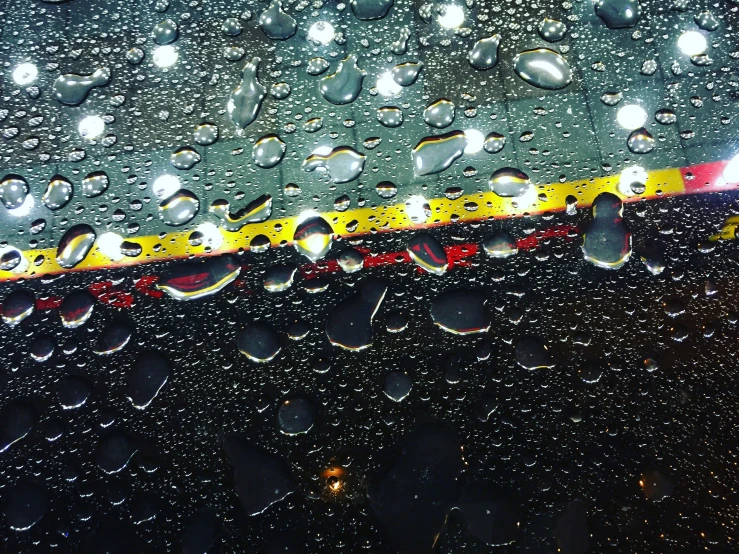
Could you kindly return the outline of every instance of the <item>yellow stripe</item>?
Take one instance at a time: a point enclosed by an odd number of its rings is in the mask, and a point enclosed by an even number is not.
[[[329,212],[321,214],[331,225],[335,233],[343,236],[362,235],[367,233],[428,227],[456,222],[519,217],[523,215],[565,210],[567,196],[576,196],[579,208],[589,207],[598,195],[604,192],[612,192],[627,201],[635,201],[685,193],[685,189],[680,169],[663,169],[649,172],[644,195],[627,198],[618,191],[620,174],[572,182],[536,185],[536,195],[528,199],[530,205],[525,205],[521,198],[502,198],[491,192],[470,194],[451,201],[445,197],[427,200],[433,215],[422,225],[415,224],[407,217],[405,204],[360,208],[343,212]],[[209,254],[206,250],[207,245],[191,246],[188,241],[191,231],[168,233],[163,240],[155,235],[127,238],[143,247],[141,255],[113,262],[95,246],[84,260],[72,270],[66,270],[57,264],[55,248],[29,250],[22,252],[30,264],[24,272],[0,271],[0,281],[34,277],[56,273],[114,267],[198,256],[215,255],[247,249],[252,238],[261,234],[268,237],[273,247],[292,242],[295,229],[300,221],[297,217],[269,220],[262,223],[248,224],[238,232],[220,231],[225,241],[219,249]],[[356,228],[349,232],[347,228],[352,222],[356,222]],[[44,259],[39,265],[34,265],[34,260],[40,256]],[[546,194],[546,199],[538,200],[540,194]],[[477,206],[473,212],[469,209],[473,204]]]

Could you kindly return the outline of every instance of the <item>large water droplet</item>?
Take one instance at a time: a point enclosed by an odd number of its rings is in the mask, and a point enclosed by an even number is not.
[[[412,259],[416,264],[427,272],[439,275],[443,274],[446,270],[448,266],[448,260],[444,249],[435,238],[428,233],[423,232],[414,236],[408,243],[407,250]]]
[[[386,127],[392,128],[399,127],[403,122],[403,113],[398,107],[386,106],[378,109],[377,112],[377,120]]]
[[[376,20],[385,17],[394,4],[394,0],[350,0],[350,4],[353,12],[356,17],[361,20]]]
[[[226,200],[220,199],[213,202],[208,210],[222,221],[222,225],[227,231],[234,232],[238,231],[245,225],[251,223],[257,223],[265,221],[271,216],[272,210],[272,197],[269,195],[262,195],[234,214],[230,210],[230,203]]]
[[[0,416],[0,453],[4,452],[14,443],[24,438],[32,429],[36,419],[36,413],[32,405],[23,401],[10,401],[4,408]]]
[[[262,168],[271,168],[280,163],[286,151],[286,144],[276,135],[272,134],[260,138],[254,145],[252,153],[252,157],[256,165]]]
[[[45,490],[38,485],[26,479],[23,479],[6,491],[7,504],[5,509],[7,525],[14,531],[26,531],[40,521],[48,508],[49,502],[48,495]]]
[[[33,313],[35,305],[34,297],[29,292],[19,289],[9,293],[3,301],[1,313],[3,321],[10,326],[14,326],[19,324],[27,317]]]
[[[161,354],[157,352],[146,352],[139,356],[132,366],[127,379],[127,397],[134,407],[138,409],[144,409],[151,403],[168,380],[170,373],[170,366],[168,360]]]
[[[526,369],[531,370],[543,368],[550,368],[555,366],[551,356],[542,340],[537,337],[529,336],[518,338],[515,347],[515,359],[517,363]]]
[[[257,117],[263,101],[266,95],[266,88],[258,81],[258,67],[261,59],[255,56],[251,61],[246,64],[243,70],[241,83],[232,93],[227,106],[228,112],[233,122],[240,128],[244,128],[251,124]]]
[[[101,331],[100,335],[97,342],[97,346],[95,353],[101,355],[110,355],[123,349],[128,343],[132,335],[132,329],[128,324],[122,321],[113,321]]]
[[[152,38],[155,43],[159,45],[171,44],[177,40],[178,36],[178,26],[172,19],[165,19],[153,27],[152,32]]]
[[[383,281],[373,278],[368,278],[360,286],[360,292],[336,306],[329,317],[326,326],[326,332],[330,342],[335,345],[348,350],[362,350],[371,346],[373,337],[372,322],[386,294],[387,286]]]
[[[87,175],[82,181],[82,192],[85,197],[90,198],[94,198],[104,193],[108,189],[109,183],[109,179],[106,173],[102,171],[97,171]]]
[[[91,249],[96,239],[96,234],[93,228],[86,224],[77,224],[66,231],[60,240],[57,248],[56,261],[63,268],[70,269],[79,264],[87,255]]]
[[[489,183],[490,190],[499,196],[504,197],[519,197],[524,195],[530,190],[533,185],[526,174],[519,170],[514,168],[503,168],[494,172],[490,178]]]
[[[439,173],[447,169],[463,154],[468,142],[465,133],[461,131],[453,131],[443,135],[427,137],[421,140],[412,150],[412,157],[415,175],[421,176]]]
[[[25,180],[20,176],[11,174],[4,177],[0,183],[0,200],[7,209],[14,209],[23,205],[29,192],[29,187]]]
[[[86,290],[75,290],[66,296],[63,300],[60,306],[59,311],[62,324],[65,328],[76,328],[81,326],[91,317],[95,303],[95,298]]]
[[[594,4],[595,12],[610,29],[616,29],[629,27],[633,27],[639,20],[641,16],[641,7],[638,0],[596,0]]]
[[[559,53],[547,48],[538,48],[523,51],[516,56],[513,61],[516,74],[530,85],[547,90],[557,90],[568,86],[572,81],[572,71],[567,61]]]
[[[310,155],[303,163],[303,169],[310,172],[318,169],[327,171],[333,183],[342,183],[349,182],[359,177],[364,168],[366,156],[347,146],[334,148],[328,155],[314,154]]]
[[[470,63],[475,69],[482,70],[486,70],[490,69],[496,65],[498,61],[498,51],[501,39],[500,34],[496,34],[490,37],[484,38],[476,42],[468,57]]]
[[[236,279],[240,272],[241,267],[233,257],[229,255],[211,258],[203,262],[187,262],[178,264],[172,267],[166,275],[157,283],[156,288],[165,292],[171,297],[178,300],[192,300],[215,294]]]
[[[211,123],[202,123],[196,127],[193,136],[194,141],[201,146],[207,146],[215,143],[218,139],[219,134],[217,126]]]
[[[341,61],[335,73],[322,79],[320,84],[319,89],[323,97],[330,102],[337,105],[347,104],[353,102],[361,92],[363,80],[367,72],[357,66],[357,57],[351,53],[348,57]]]
[[[313,57],[308,63],[306,68],[306,72],[310,75],[316,76],[323,73],[330,67],[330,63],[326,59],[322,57]]]
[[[392,371],[385,377],[383,391],[387,397],[396,402],[400,402],[410,394],[413,384],[413,380],[407,373],[399,371]]]
[[[444,330],[454,334],[463,335],[484,333],[489,330],[491,323],[490,317],[485,308],[486,297],[483,293],[464,289],[459,289],[441,294],[431,302],[431,315],[434,323]]]
[[[495,154],[501,151],[505,147],[506,141],[505,135],[496,132],[492,132],[487,135],[483,144],[483,147],[486,152],[491,154]]]
[[[455,104],[448,99],[442,98],[437,100],[424,109],[424,121],[429,125],[436,128],[445,128],[452,124],[455,118]]]
[[[301,396],[297,396],[283,401],[280,405],[277,415],[278,423],[281,433],[292,436],[306,433],[314,426],[316,411],[314,404],[307,398]]]
[[[424,67],[423,62],[406,62],[396,65],[391,71],[391,75],[394,81],[399,85],[405,87],[409,86],[415,83],[421,71]]]
[[[96,463],[103,472],[110,474],[117,473],[123,470],[128,464],[133,455],[137,452],[138,448],[131,437],[122,431],[116,430],[103,437],[98,446],[96,453]]]
[[[79,408],[85,404],[92,391],[92,384],[86,379],[79,376],[68,376],[63,378],[56,384],[57,396],[62,408],[66,410]]]
[[[262,322],[256,322],[248,325],[239,331],[237,338],[237,346],[240,352],[252,361],[259,363],[266,363],[274,359],[281,350],[281,346],[279,337],[272,327]]]
[[[330,249],[333,241],[333,230],[328,222],[320,216],[314,216],[307,219],[298,225],[295,231],[293,239],[295,246],[299,253],[305,256],[314,262],[324,257]]]
[[[285,40],[293,36],[297,30],[297,23],[293,18],[282,10],[282,2],[279,0],[272,0],[268,8],[259,16],[259,26],[267,37],[274,40]]]
[[[652,152],[655,147],[655,140],[651,133],[644,128],[640,128],[633,131],[627,139],[627,145],[630,151],[635,154],[646,154]]]
[[[170,159],[171,164],[177,169],[182,170],[189,170],[202,160],[199,153],[190,147],[181,147],[171,154]]]
[[[549,42],[556,42],[560,41],[565,37],[567,30],[566,24],[553,19],[545,18],[540,23],[538,29],[539,35],[545,40]]]
[[[90,75],[65,74],[57,78],[53,84],[54,96],[61,103],[68,105],[77,105],[83,102],[92,88],[103,86],[109,82],[111,74],[109,68],[100,68]]]
[[[48,209],[55,210],[62,208],[71,200],[73,193],[73,185],[64,177],[56,174],[50,181],[45,192],[42,196],[42,202]]]
[[[192,192],[185,189],[180,189],[170,196],[160,201],[158,208],[160,216],[164,223],[170,226],[180,226],[185,224],[192,220],[199,211],[199,198]]]
[[[617,269],[629,260],[631,253],[631,234],[627,229],[623,221],[623,204],[619,197],[610,193],[602,193],[596,197],[593,203],[593,219],[583,236],[583,243],[582,248],[585,259],[597,266],[609,269]]]
[[[516,242],[506,231],[499,231],[483,241],[483,247],[487,255],[493,258],[506,258],[516,254],[518,251],[518,247]]]

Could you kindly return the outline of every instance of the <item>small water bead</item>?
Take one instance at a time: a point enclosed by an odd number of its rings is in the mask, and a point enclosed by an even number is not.
[[[398,39],[390,44],[390,50],[393,54],[398,55],[403,55],[407,53],[408,47],[408,43],[411,33],[408,27],[404,27],[400,29]]]
[[[236,18],[231,17],[226,19],[221,26],[221,30],[224,35],[231,37],[235,37],[241,34],[243,30],[243,27],[240,21]]]
[[[334,208],[336,211],[343,212],[347,210],[351,206],[351,201],[348,195],[343,195],[339,197],[334,201]]]
[[[703,30],[710,32],[714,31],[718,28],[720,24],[718,19],[709,11],[702,11],[694,16],[694,20],[697,26]]]
[[[670,109],[659,109],[655,114],[655,120],[659,123],[663,125],[671,125],[677,122],[677,117],[674,111]]]
[[[191,169],[203,159],[197,151],[190,147],[181,147],[171,154],[170,158],[170,162],[176,169],[183,170],[187,170]]]
[[[63,327],[71,329],[82,326],[92,315],[95,303],[95,298],[86,290],[75,290],[66,296],[60,305],[59,312]]]
[[[258,234],[251,239],[249,246],[250,250],[255,253],[260,253],[264,252],[270,248],[271,244],[270,238],[262,234]]]
[[[18,175],[10,174],[4,177],[0,183],[0,200],[6,208],[10,210],[18,208],[22,206],[26,200],[29,190],[28,185],[24,178]]]
[[[414,236],[409,242],[407,247],[407,251],[413,261],[421,268],[430,273],[438,275],[445,273],[448,267],[448,261],[446,253],[444,249],[441,245],[433,236],[426,232],[422,232]]]
[[[340,267],[345,273],[354,273],[361,270],[364,265],[364,255],[355,249],[350,247],[343,250],[339,255],[337,260]]]
[[[290,264],[280,264],[272,266],[266,270],[263,285],[268,292],[281,292],[286,290],[292,286],[295,275],[297,271],[297,266]]]
[[[123,349],[128,343],[133,333],[132,328],[126,323],[122,321],[113,321],[102,330],[98,338],[95,353],[99,355],[110,355]]]
[[[557,42],[563,40],[567,32],[567,25],[561,22],[553,19],[545,18],[540,23],[538,27],[538,33],[543,39],[549,42]]]
[[[57,397],[63,409],[67,410],[76,409],[84,405],[92,392],[92,385],[87,379],[77,376],[68,376],[60,380],[56,385]]]
[[[223,52],[223,58],[230,62],[235,62],[241,60],[246,54],[246,50],[239,46],[225,46]]]
[[[395,184],[388,181],[384,181],[379,183],[375,186],[375,190],[378,196],[384,199],[387,199],[395,197],[397,193],[397,188]]]
[[[606,25],[609,29],[618,29],[636,26],[641,16],[641,8],[639,0],[596,0],[594,3],[595,12]]]
[[[198,144],[202,146],[209,146],[218,140],[218,127],[212,123],[202,123],[196,127],[193,136],[193,140]]]
[[[156,285],[156,289],[163,291],[173,299],[183,301],[193,300],[217,294],[237,278],[241,270],[241,266],[232,255],[224,255],[216,257],[210,257],[203,261],[190,261],[172,265]]]
[[[135,361],[128,374],[126,395],[134,408],[141,409],[148,407],[168,381],[171,371],[169,362],[161,353],[152,351],[141,354]]]
[[[316,118],[312,118],[306,121],[303,125],[304,130],[309,133],[313,133],[319,131],[323,126],[323,122],[321,118],[317,117]]]
[[[291,92],[291,88],[289,84],[285,82],[279,82],[273,84],[270,90],[271,94],[275,99],[282,100],[288,97]]]
[[[493,258],[507,258],[514,255],[518,252],[518,247],[516,242],[506,231],[499,231],[483,241],[483,247],[487,255]]]
[[[284,192],[287,197],[294,198],[301,194],[301,190],[298,184],[292,183],[287,183],[284,188]]]
[[[612,91],[610,92],[606,92],[601,95],[600,99],[603,104],[607,106],[614,106],[618,104],[623,98],[623,94],[620,92]]]
[[[630,151],[635,154],[646,154],[652,152],[655,147],[655,140],[649,131],[642,127],[633,131],[628,138],[627,144]]]
[[[320,75],[326,71],[330,67],[330,63],[325,59],[321,57],[316,57],[309,60],[306,68],[306,72],[310,75],[315,76]]]

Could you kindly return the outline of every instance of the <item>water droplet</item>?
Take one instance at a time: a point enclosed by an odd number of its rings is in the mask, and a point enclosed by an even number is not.
[[[527,175],[523,172],[517,169],[508,167],[500,169],[494,172],[490,178],[489,183],[490,190],[500,197],[519,197],[525,195],[533,186]]]
[[[94,198],[104,193],[108,189],[109,183],[109,179],[106,173],[102,171],[97,171],[87,175],[82,181],[82,192],[85,197],[90,198]]]
[[[273,167],[280,163],[286,151],[286,144],[277,135],[271,134],[263,137],[258,140],[253,147],[252,157],[256,165],[262,168],[268,169]]]
[[[50,181],[42,197],[42,202],[48,209],[55,210],[62,208],[71,200],[73,193],[73,185],[64,177],[56,174]]]
[[[221,220],[224,228],[228,231],[233,232],[239,231],[245,225],[251,223],[257,223],[265,221],[271,216],[272,210],[272,197],[269,195],[263,195],[251,202],[244,208],[235,213],[230,212],[230,203],[226,200],[221,199],[213,202],[208,210]]]
[[[239,331],[237,338],[237,345],[240,352],[251,360],[257,363],[266,363],[274,359],[281,350],[280,339],[276,332],[267,323],[257,322],[248,325]]]
[[[368,278],[361,283],[359,292],[336,306],[329,316],[326,326],[326,332],[331,344],[349,350],[362,350],[371,346],[373,334],[372,323],[374,316],[377,312],[386,294],[387,286],[383,281],[373,278]]]
[[[86,224],[77,224],[66,231],[60,240],[57,248],[56,261],[63,268],[70,269],[76,266],[85,258],[90,251],[96,239],[96,234],[93,228]]]
[[[617,29],[631,27],[635,26],[641,17],[641,7],[638,0],[597,0],[594,4],[595,13],[601,18],[608,28],[613,29]]]
[[[219,134],[217,126],[211,123],[202,123],[196,127],[193,137],[194,141],[199,145],[206,146],[214,144],[218,139]]]
[[[182,170],[189,170],[202,160],[199,153],[190,147],[181,147],[171,154],[170,159],[171,164],[177,169]]]
[[[309,60],[306,68],[306,72],[310,75],[316,76],[323,73],[330,67],[330,63],[325,59],[321,57],[316,57]]]
[[[222,24],[221,29],[224,35],[231,37],[236,37],[242,33],[243,29],[241,22],[237,18],[232,17],[225,19]]]
[[[655,138],[643,127],[633,131],[628,137],[627,144],[630,151],[635,154],[646,154],[653,151],[655,146]]]
[[[281,100],[287,98],[291,92],[291,88],[289,84],[285,82],[280,82],[272,84],[270,91],[272,96],[276,99]]]
[[[405,62],[395,66],[391,71],[391,75],[394,81],[399,85],[405,87],[413,85],[416,81],[421,71],[424,67],[423,62]]]
[[[524,368],[530,370],[555,367],[551,356],[546,346],[540,338],[531,336],[526,336],[518,339],[515,346],[515,361]]]
[[[84,324],[92,315],[95,303],[95,298],[86,290],[75,290],[66,296],[63,300],[60,306],[59,311],[62,324],[65,328],[77,328]]]
[[[411,33],[408,27],[402,27],[399,32],[399,36],[397,40],[390,44],[390,50],[393,54],[398,55],[402,55],[406,54],[408,47],[408,41],[411,35]]]
[[[258,22],[261,29],[268,38],[275,40],[285,40],[293,36],[297,30],[297,23],[293,18],[282,10],[282,2],[279,0],[272,0],[269,6],[260,16]]]
[[[454,103],[447,99],[441,98],[429,105],[424,111],[424,121],[429,125],[436,128],[445,128],[452,124],[455,118],[455,107]]]
[[[325,155],[316,153],[311,155],[303,162],[302,166],[304,170],[310,172],[318,169],[327,171],[333,183],[344,183],[352,181],[360,176],[364,168],[366,157],[352,148],[347,146],[334,148],[329,154]]]
[[[92,384],[86,379],[79,376],[67,376],[58,381],[56,385],[57,397],[62,408],[66,410],[79,408],[85,404],[92,391]]]
[[[26,531],[38,523],[47,511],[49,504],[49,499],[45,490],[38,485],[26,479],[22,479],[8,490],[6,494],[7,503],[5,511],[6,515],[6,521],[10,529],[17,531]]]
[[[549,42],[557,42],[563,40],[567,32],[567,25],[561,22],[553,19],[545,18],[540,23],[538,29],[539,35],[545,40]]]
[[[483,247],[487,255],[493,258],[506,258],[516,254],[518,251],[518,247],[516,242],[506,231],[498,231],[498,232],[484,240]]]
[[[339,255],[337,260],[340,267],[345,273],[354,273],[362,269],[364,265],[364,257],[360,252],[353,248],[350,247],[343,250]]]
[[[655,114],[655,120],[659,123],[663,125],[671,125],[677,122],[677,117],[674,111],[670,109],[659,109]]]
[[[157,289],[162,290],[171,297],[178,300],[193,300],[212,295],[217,293],[237,278],[241,270],[241,266],[237,263],[236,259],[229,255],[210,258],[203,262],[185,262],[172,266],[166,275],[162,277],[156,285]]]
[[[582,248],[585,259],[597,266],[609,269],[617,269],[629,260],[631,253],[631,236],[623,222],[623,205],[620,198],[610,193],[600,193],[593,202],[593,220],[584,234]]]
[[[435,324],[445,331],[459,335],[464,335],[484,333],[489,330],[491,323],[490,317],[485,308],[486,296],[480,292],[463,289],[444,292],[431,302],[431,315]]]
[[[27,403],[23,401],[11,400],[4,408],[0,417],[0,453],[5,452],[11,445],[27,436],[33,427],[36,419],[36,414],[31,404]]]
[[[260,234],[253,237],[250,243],[249,247],[252,252],[256,253],[260,253],[264,252],[270,248],[271,242],[269,238],[262,234]]]
[[[297,266],[290,264],[286,264],[282,265],[274,265],[267,269],[265,275],[263,282],[264,289],[270,292],[281,292],[286,290],[292,286],[295,275],[297,271]]]
[[[164,356],[157,352],[146,352],[139,356],[130,370],[127,379],[127,397],[134,407],[138,409],[145,409],[154,400],[169,378],[170,374],[170,364]]]
[[[411,392],[413,384],[413,380],[407,373],[399,371],[392,371],[385,376],[383,391],[387,397],[396,402],[400,402],[406,398]]]
[[[444,249],[433,236],[427,233],[423,232],[414,236],[408,243],[407,250],[411,258],[416,264],[427,272],[439,275],[445,273],[448,267],[448,260]]]
[[[386,127],[394,128],[400,126],[403,122],[403,112],[398,108],[390,106],[382,107],[377,110],[377,120]]]
[[[156,44],[161,45],[171,44],[177,40],[179,34],[177,25],[172,19],[165,19],[153,27],[152,32],[152,39]]]
[[[56,343],[52,338],[45,336],[41,336],[34,339],[31,344],[29,349],[29,353],[32,359],[39,363],[47,361],[53,354],[56,347]]]
[[[718,28],[720,24],[718,19],[709,11],[702,11],[694,16],[694,20],[697,26],[703,30],[710,32],[714,31]]]
[[[453,131],[443,135],[427,137],[421,140],[412,150],[412,156],[414,171],[417,176],[424,176],[439,173],[447,169],[463,154],[468,142],[465,133],[461,131]]]
[[[474,44],[473,48],[469,54],[468,59],[473,68],[480,70],[487,70],[492,68],[498,63],[498,51],[502,36],[496,33],[494,36],[481,39]]]
[[[303,128],[306,132],[311,133],[317,132],[319,130],[323,127],[323,123],[321,118],[317,117],[318,118],[312,118],[307,121],[303,124]]]
[[[101,355],[110,355],[123,349],[128,343],[132,335],[132,329],[128,324],[122,321],[113,321],[104,328],[99,335],[96,348],[95,353]]]
[[[547,90],[557,90],[568,86],[572,81],[572,71],[567,61],[559,53],[547,48],[538,48],[523,51],[514,58],[514,70],[518,76],[532,86]]]
[[[102,438],[98,446],[96,453],[96,464],[102,471],[108,474],[118,473],[124,469],[138,449],[132,438],[122,431],[114,430]]]
[[[618,104],[623,98],[623,94],[620,92],[616,92],[612,91],[608,92],[602,94],[600,98],[601,102],[605,105],[610,106],[614,106]]]
[[[199,211],[199,200],[193,192],[185,189],[180,189],[173,194],[160,201],[158,208],[160,217],[166,225],[173,226],[180,226],[185,224],[192,220]]]
[[[140,64],[143,60],[145,56],[145,52],[141,48],[135,47],[131,47],[126,54],[126,60],[132,65],[136,65]]]
[[[377,194],[382,198],[387,199],[395,197],[397,193],[397,188],[395,184],[388,181],[384,181],[377,184],[375,188]]]
[[[587,509],[584,503],[580,500],[575,500],[569,503],[565,511],[558,520],[554,533],[557,542],[560,550],[564,553],[584,553],[589,551],[591,533],[590,535],[587,519]]]
[[[311,401],[304,397],[298,396],[284,400],[278,409],[277,418],[280,431],[286,435],[292,436],[306,433],[314,426],[316,411],[315,407]]]
[[[21,289],[10,292],[3,301],[1,313],[3,321],[11,327],[19,324],[34,311],[35,303],[33,296],[27,292]]]
[[[14,209],[21,207],[26,200],[29,190],[28,185],[23,177],[11,174],[5,176],[0,183],[0,199],[7,210]]]
[[[394,4],[394,0],[350,0],[350,5],[354,14],[357,19],[364,20],[376,20],[385,17]]]
[[[320,216],[314,216],[308,218],[298,225],[295,231],[293,239],[296,248],[298,252],[314,262],[324,257],[330,249],[333,241],[333,230],[328,222]]]
[[[243,70],[241,83],[232,93],[228,102],[227,109],[232,120],[238,127],[243,129],[252,123],[257,117],[263,101],[266,95],[266,88],[258,81],[258,67],[261,61],[259,57],[254,57],[251,61],[246,64]]]
[[[367,73],[357,65],[357,57],[351,53],[347,58],[340,62],[337,71],[333,74],[322,79],[320,84],[319,89],[323,97],[330,102],[337,105],[347,104],[353,102],[361,92],[363,80]]]
[[[54,81],[53,88],[55,98],[61,103],[74,106],[83,102],[92,88],[103,86],[108,84],[111,74],[109,68],[100,68],[90,75],[65,74],[60,76]]]
[[[490,154],[495,154],[501,151],[505,147],[506,141],[505,136],[499,133],[495,132],[490,132],[485,138],[483,145],[485,151]]]

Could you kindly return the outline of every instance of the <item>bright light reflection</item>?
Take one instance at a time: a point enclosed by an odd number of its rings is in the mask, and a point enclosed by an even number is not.
[[[621,172],[618,189],[621,194],[625,196],[634,196],[635,194],[632,188],[632,184],[637,182],[645,185],[648,177],[647,171],[642,166],[634,166],[626,168]]]
[[[155,195],[160,198],[167,198],[176,192],[182,187],[179,179],[176,175],[166,174],[157,178],[152,185],[152,190]]]
[[[641,106],[634,104],[622,106],[617,113],[617,123],[623,128],[627,130],[634,130],[644,126],[648,116],[646,111]]]
[[[723,171],[723,176],[726,182],[730,184],[739,183],[739,154],[735,155],[725,167]]]
[[[30,194],[28,194],[25,199],[22,205],[18,207],[13,209],[7,210],[10,215],[17,217],[24,217],[29,215],[35,204],[34,197]]]
[[[423,223],[427,220],[429,216],[427,212],[428,206],[426,199],[422,196],[416,195],[411,197],[406,201],[405,210],[407,217],[414,223]]]
[[[224,241],[220,228],[211,222],[204,222],[197,226],[195,230],[202,234],[203,238],[202,245],[209,247],[213,250],[219,249],[222,245]]]
[[[464,133],[467,140],[467,145],[463,151],[467,154],[474,154],[482,150],[484,144],[485,138],[483,134],[479,131],[475,129],[468,129],[464,131]]]
[[[153,53],[153,61],[155,65],[161,68],[166,68],[170,67],[176,63],[178,59],[178,53],[175,47],[171,45],[163,45],[156,48]]]
[[[521,210],[529,208],[538,202],[538,187],[530,183],[524,194],[516,197],[512,199],[512,204],[517,210]]]
[[[706,38],[703,34],[697,31],[686,31],[680,35],[677,42],[678,48],[687,56],[696,56],[706,52],[708,45]]]
[[[305,221],[310,218],[315,217],[320,215],[317,211],[313,210],[305,210],[299,214],[297,221],[298,225],[304,221]]]
[[[113,232],[106,232],[98,237],[96,244],[99,251],[113,261],[119,261],[125,257],[121,251],[121,246],[123,239],[121,236]]]
[[[322,145],[324,146],[320,146],[313,150],[312,155],[324,157],[330,155],[333,150],[332,146],[326,145]]]
[[[323,21],[316,21],[310,28],[308,34],[308,38],[313,41],[325,45],[329,44],[335,37],[335,32],[334,28],[330,23]]]
[[[438,15],[437,21],[442,27],[451,29],[459,27],[465,22],[465,14],[463,9],[457,5],[446,5],[442,14]]]
[[[376,87],[380,95],[387,97],[397,95],[401,92],[402,86],[395,82],[390,72],[388,71],[379,76],[376,83]]]
[[[102,135],[105,129],[105,122],[100,116],[92,115],[84,118],[79,122],[78,129],[79,132],[82,137],[88,139],[94,139]]]
[[[15,83],[22,86],[28,85],[36,80],[38,73],[37,67],[32,63],[26,62],[18,65],[13,71],[12,76]]]

